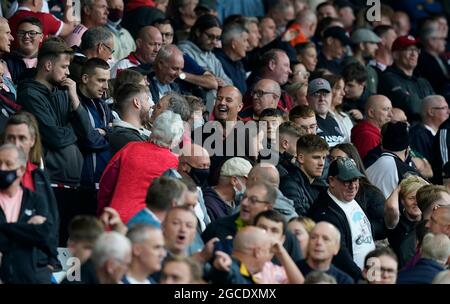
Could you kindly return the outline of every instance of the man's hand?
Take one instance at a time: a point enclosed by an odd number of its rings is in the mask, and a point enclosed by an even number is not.
[[[219,238],[215,237],[214,237],[206,243],[203,249],[200,253],[200,256],[204,263],[208,261],[212,258],[214,253],[214,249],[215,243],[220,241]]]
[[[218,77],[215,77],[216,80],[218,84],[219,89],[221,87],[223,87],[227,85],[227,84],[224,80]]]
[[[80,104],[76,89],[76,84],[72,79],[68,78],[67,78],[61,82],[61,86],[66,87],[68,91],[69,95],[70,102],[72,103],[72,107],[74,111],[77,109]]]
[[[46,217],[40,216],[41,215],[36,215],[34,216],[28,220],[27,224],[32,224],[37,225],[42,224],[46,221]]]
[[[122,221],[120,217],[120,216],[116,210],[110,207],[105,207],[100,217],[100,220],[103,224],[105,228],[109,228],[124,235],[125,235],[127,231],[127,227],[126,226]]]
[[[106,136],[106,131],[100,128],[95,128],[95,129],[100,135],[105,136]]]
[[[232,260],[230,256],[224,252],[220,251],[216,251],[215,254],[215,258],[213,263],[213,267],[220,271],[227,272],[228,272],[231,270]]]
[[[363,119],[363,115],[360,111],[356,109],[353,109],[349,111],[349,114],[357,121],[361,120]]]

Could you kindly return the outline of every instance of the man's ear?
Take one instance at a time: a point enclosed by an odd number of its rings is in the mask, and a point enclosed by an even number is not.
[[[303,153],[301,153],[297,152],[297,160],[298,160],[300,164],[304,164],[304,157],[305,157]]]
[[[244,102],[240,102],[238,106],[238,111],[239,113],[242,109],[244,104],[242,103]]]
[[[230,183],[233,184],[231,185],[235,187],[239,182],[237,178],[238,177],[232,176],[230,178]]]
[[[280,138],[280,143],[281,147],[285,150],[287,150],[287,149],[289,145],[289,141],[285,138]]]
[[[52,60],[46,60],[44,64],[44,68],[46,72],[50,72],[53,68],[53,64]]]
[[[274,69],[275,71],[276,65],[276,61],[272,59],[271,61],[270,59],[268,66],[269,70],[273,71]]]
[[[140,109],[141,107],[141,103],[139,99],[135,97],[134,99],[133,97],[133,106],[136,108]]]
[[[82,83],[86,85],[88,83],[89,79],[89,75],[87,74],[83,74],[81,77],[81,79]]]

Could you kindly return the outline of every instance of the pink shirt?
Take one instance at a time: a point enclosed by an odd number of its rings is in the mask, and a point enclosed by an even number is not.
[[[14,223],[18,220],[21,207],[21,205],[23,194],[23,189],[20,187],[16,194],[12,197],[10,197],[5,194],[0,192],[0,206],[2,209],[5,215],[6,219],[8,223]]]
[[[258,284],[288,284],[288,280],[287,275],[284,268],[269,261],[264,264],[262,271],[254,275],[253,276],[253,277]]]
[[[74,45],[78,46],[80,45],[82,36],[84,33],[88,28],[86,27],[82,24],[78,24],[74,29],[72,33],[67,37],[65,38],[66,44],[70,47],[74,46]]]

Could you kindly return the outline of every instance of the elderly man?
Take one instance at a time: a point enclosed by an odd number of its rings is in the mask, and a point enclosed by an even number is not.
[[[433,163],[434,154],[433,151],[433,142],[441,124],[449,118],[449,108],[445,98],[440,95],[431,95],[424,98],[422,104],[421,116],[422,118],[421,123],[417,124],[411,128],[410,132],[411,138],[411,148],[418,152],[429,161]]]
[[[136,50],[132,52],[126,57],[120,60],[112,67],[111,72],[111,78],[115,78],[120,71],[131,67],[135,67],[144,64],[153,64],[160,49],[162,45],[162,37],[160,32],[157,27],[151,26],[146,26],[140,29],[138,36],[136,40]]]
[[[247,40],[248,40],[249,35],[246,29],[238,23],[233,23],[224,28],[222,35],[222,49],[215,49],[215,54],[221,63],[225,72],[230,79],[232,79],[234,85],[242,92],[246,92],[247,90],[245,69],[241,60],[246,57],[246,52],[249,47]]]
[[[445,234],[450,237],[450,206],[440,206],[433,210],[433,211],[430,218],[427,222],[426,226],[429,230],[430,232],[435,233],[441,233]]]
[[[430,84],[426,79],[412,75],[417,65],[420,49],[417,47],[418,41],[411,36],[401,36],[394,41],[392,48],[394,64],[387,69],[380,78],[378,92],[388,97],[393,102],[393,106],[404,110],[410,122],[412,122],[420,120],[420,115],[422,99],[429,95],[435,94]]]
[[[252,74],[247,80],[248,89],[246,94],[244,103],[246,108],[250,106],[253,100],[252,92],[254,92],[254,86],[260,79],[269,79],[277,82],[281,86],[287,83],[289,76],[292,72],[290,68],[290,59],[284,50],[278,49],[271,49],[263,54],[258,69],[259,72]],[[287,113],[294,106],[292,98],[284,90],[279,96],[278,107]]]
[[[69,47],[75,46],[79,46],[81,42],[81,39],[85,31],[92,27],[103,26],[107,23],[108,11],[108,5],[106,0],[83,0],[81,7],[81,23],[77,25],[69,35],[65,38],[66,42]]]
[[[357,123],[353,128],[351,132],[351,140],[357,149],[362,160],[364,159],[369,151],[378,146],[381,142],[381,127],[392,119],[392,105],[390,100],[386,96],[380,95],[372,95],[367,100],[365,108],[365,119]]]
[[[281,90],[280,86],[277,82],[270,79],[261,79],[254,85],[250,94],[253,100],[252,106],[245,109],[241,111],[239,115],[241,119],[245,121],[252,120],[259,120],[261,112],[266,109],[276,109],[279,103],[279,99],[281,95]]]
[[[240,228],[253,224],[256,216],[263,211],[273,209],[277,196],[277,192],[276,188],[269,184],[261,182],[254,182],[247,187],[244,195],[241,201],[239,213],[234,214],[230,216],[221,218],[211,223],[202,234],[203,241],[207,242],[213,238],[216,237],[223,241],[229,236],[234,236]],[[293,234],[287,232],[284,246],[290,254],[294,261],[298,260],[300,258],[301,254],[298,242]]]
[[[0,145],[0,169],[2,186],[0,190],[0,239],[5,240],[0,243],[0,251],[2,255],[2,260],[0,264],[0,279],[6,283],[25,283],[29,284],[44,283],[50,283],[51,277],[51,271],[46,265],[50,264],[51,244],[55,244],[57,226],[56,228],[49,215],[48,204],[39,194],[21,186],[21,181],[26,169],[26,157],[22,149],[10,144]]]
[[[69,67],[70,74],[70,78],[77,82],[80,82],[81,70],[86,61],[91,58],[99,58],[106,61],[110,60],[114,51],[115,46],[112,34],[106,29],[102,27],[95,27],[87,30],[84,34],[81,40],[81,43],[74,55],[74,58],[71,63]]]
[[[222,251],[217,252],[210,275],[212,282],[216,284],[252,284],[257,283],[252,276],[261,272],[265,263],[270,261],[273,240],[269,238],[263,229],[251,226],[240,229],[233,241],[232,259]],[[246,270],[244,273],[242,269]]]
[[[153,64],[154,75],[149,75],[150,89],[155,103],[158,103],[161,97],[168,92],[176,92],[181,93],[178,83],[176,81],[182,72],[184,65],[183,53],[174,45],[168,45],[161,48],[158,53]]]
[[[311,209],[309,214],[316,222],[321,221],[326,221],[332,224],[338,229],[341,234],[341,245],[339,251],[334,259],[334,264],[339,268],[351,276],[355,280],[361,279],[361,271],[364,266],[364,259],[367,253],[375,249],[375,246],[370,222],[362,208],[355,199],[359,189],[359,179],[364,176],[357,168],[356,164],[353,159],[347,158],[339,158],[330,164],[328,177],[329,187],[327,192],[322,192]]]
[[[153,107],[153,111],[151,111],[150,123],[153,123],[160,114],[165,111],[168,110],[180,115],[183,122],[188,122],[192,115],[190,107],[188,102],[184,96],[179,94],[175,92],[169,92],[164,94],[157,104]],[[184,131],[190,131],[190,129]]]
[[[392,249],[388,247],[380,247],[368,253],[365,259],[363,274],[366,281],[370,284],[396,284],[397,279],[398,265],[398,259],[396,255]]]
[[[120,150],[111,160],[108,164],[100,181],[100,189],[98,195],[98,210],[100,214],[104,207],[109,206],[117,210],[120,215],[123,222],[127,223],[130,218],[145,207],[145,199],[148,188],[154,178],[161,176],[164,172],[170,168],[177,168],[178,164],[178,158],[169,150],[179,143],[184,130],[183,124],[179,115],[167,110],[157,118],[154,124],[151,135],[148,142],[137,142],[128,144],[125,148]]]
[[[120,284],[123,277],[128,271],[132,261],[132,246],[130,241],[126,237],[119,233],[114,231],[103,233],[97,240],[92,251],[91,259],[94,267],[96,276],[99,284]]]
[[[128,271],[122,280],[123,283],[128,284],[148,284],[157,283],[149,276],[161,270],[162,262],[166,255],[166,251],[164,247],[164,238],[161,229],[145,224],[139,224],[132,227],[127,233],[127,237],[131,241],[132,249],[132,259]]]
[[[251,163],[243,158],[238,157],[234,157],[227,160],[221,167],[218,183],[215,187],[208,187],[203,190],[204,199],[208,214],[212,221],[216,220],[223,217],[232,215],[235,209],[239,204],[241,197],[245,193],[248,175],[252,167]]]
[[[338,284],[352,284],[354,280],[347,274],[332,264],[333,257],[337,255],[340,248],[341,234],[337,228],[333,224],[324,221],[316,224],[310,233],[310,238],[309,238],[307,258],[297,262],[297,265],[304,276],[305,276],[314,271],[324,272],[335,278]]]
[[[294,206],[294,202],[290,199],[284,196],[282,192],[279,190],[280,180],[280,176],[277,169],[274,165],[269,163],[264,162],[254,166],[249,173],[247,182],[249,186],[255,183],[267,183],[273,186],[277,191],[277,197],[273,209],[280,213],[288,222],[291,218],[299,216],[298,215],[295,210]]]
[[[307,97],[309,103],[316,114],[316,118],[318,127],[317,135],[318,135],[325,139],[330,148],[336,145],[344,142],[344,138],[342,130],[339,127],[338,123],[330,111],[332,97],[330,85],[328,81],[322,78],[317,78],[309,82]]]

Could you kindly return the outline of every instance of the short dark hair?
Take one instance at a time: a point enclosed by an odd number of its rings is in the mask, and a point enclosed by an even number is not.
[[[292,121],[299,118],[303,118],[303,119],[315,116],[315,114],[314,110],[310,107],[306,105],[299,105],[294,107],[293,107],[289,113],[289,120]]]
[[[268,210],[261,212],[255,217],[254,224],[256,226],[260,218],[263,217],[267,219],[278,223],[282,223],[282,228],[283,236],[286,232],[287,226],[287,222],[285,218],[282,214],[275,210]]]
[[[147,77],[145,76],[139,72],[129,68],[124,70],[123,70],[118,73],[114,81],[114,92],[118,91],[119,87],[125,84],[138,84]]]
[[[260,118],[263,117],[279,117],[284,118],[284,113],[282,110],[275,108],[267,108],[262,111],[259,116]]]
[[[390,30],[394,30],[394,28],[392,26],[388,25],[379,25],[373,29],[374,33],[378,36],[381,37],[385,34]]]
[[[21,24],[25,23],[29,23],[40,28],[42,31],[43,26],[41,21],[38,18],[30,16],[28,17],[26,17],[20,20],[17,25],[17,28],[19,28]]]
[[[321,152],[328,151],[329,147],[327,143],[323,138],[318,135],[312,134],[307,134],[300,137],[297,142],[297,153],[308,153]]]
[[[361,83],[365,83],[367,81],[368,75],[366,69],[363,65],[358,62],[357,62],[349,64],[345,67],[342,73],[342,77],[344,78],[345,82],[355,81],[361,84]]]
[[[202,33],[211,28],[215,27],[222,28],[221,24],[218,18],[212,15],[207,14],[201,16],[197,19],[195,23],[192,27],[190,33],[190,39],[195,42],[196,42],[198,38],[198,33]]]
[[[51,37],[44,40],[38,52],[38,68],[40,68],[43,61],[48,60],[55,61],[61,55],[68,55],[72,57],[74,53],[73,49],[67,46],[67,45],[63,39],[59,37]]]
[[[295,48],[296,54],[302,54],[309,48],[314,48],[316,47],[314,43],[315,42],[304,42],[296,45]]]
[[[78,242],[79,241],[95,242],[100,235],[105,231],[101,223],[96,217],[88,215],[76,215],[71,221],[68,228],[69,238],[70,241]]]
[[[274,60],[276,63],[278,60],[278,54],[281,53],[287,54],[286,53],[284,50],[274,48],[267,51],[261,56],[260,60],[260,64],[261,68],[264,68],[268,66],[270,62],[270,61]]]
[[[100,69],[109,70],[110,68],[109,64],[104,60],[96,57],[94,57],[89,59],[82,65],[81,75],[82,75],[86,74],[91,75],[95,72],[95,69],[100,68]]]
[[[165,211],[169,210],[172,206],[172,201],[180,198],[186,189],[186,186],[179,180],[175,178],[165,176],[161,176],[161,177],[154,179],[148,189],[145,201],[146,202],[146,206],[150,209],[161,211]]]
[[[373,250],[367,254],[364,260],[364,268],[370,267],[367,264],[370,258],[377,258],[384,255],[388,256],[392,258],[398,263],[398,259],[396,254],[395,253],[391,248],[387,247],[381,247]]]

